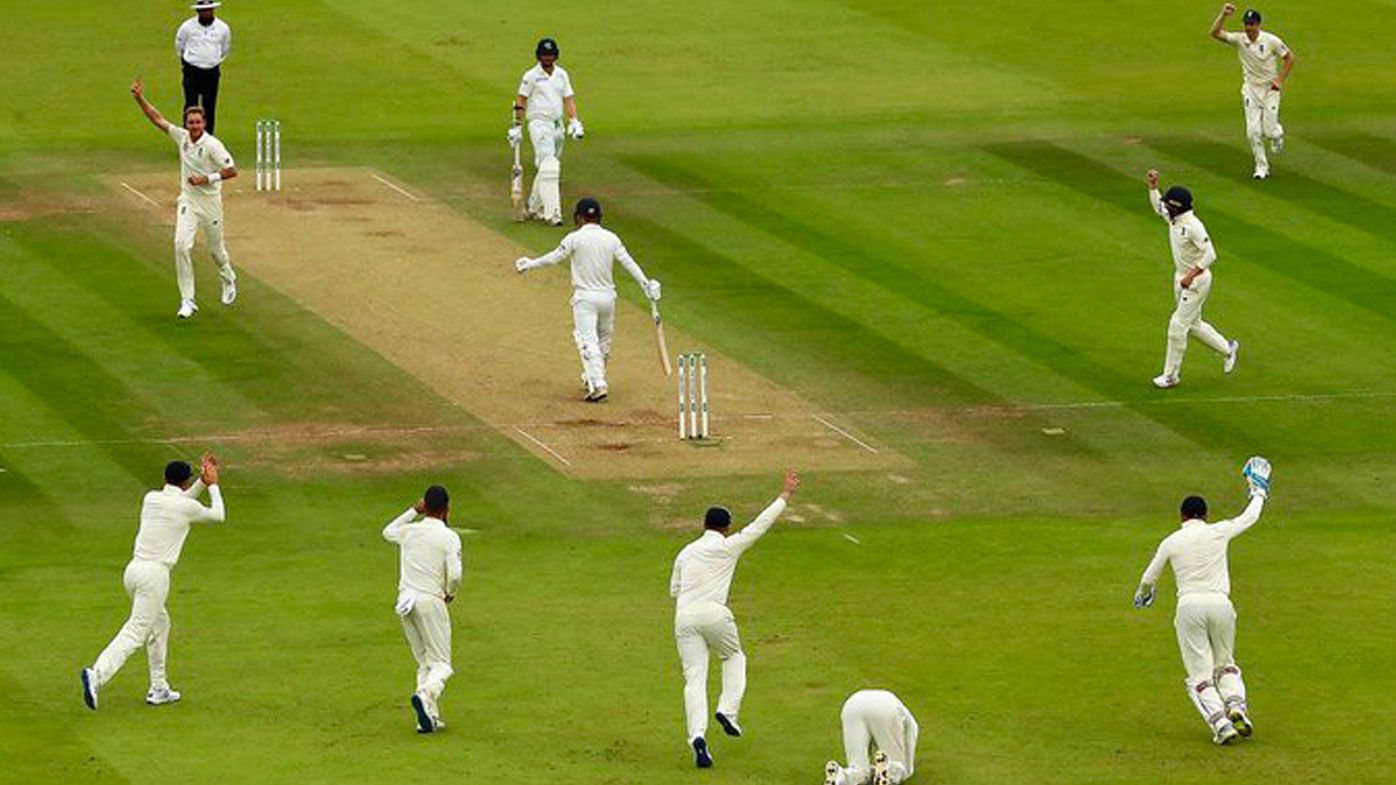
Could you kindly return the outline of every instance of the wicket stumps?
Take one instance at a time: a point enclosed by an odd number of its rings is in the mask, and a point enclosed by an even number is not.
[[[709,435],[708,391],[708,369],[706,355],[700,352],[690,352],[678,355],[677,360],[678,412],[678,431],[680,439],[706,439]]]
[[[281,191],[281,124],[279,120],[271,119],[261,119],[256,122],[256,191]]]

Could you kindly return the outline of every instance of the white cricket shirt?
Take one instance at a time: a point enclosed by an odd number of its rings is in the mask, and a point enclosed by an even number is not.
[[[1175,217],[1170,217],[1163,203],[1161,193],[1156,189],[1151,189],[1149,194],[1153,209],[1169,223],[1171,249],[1175,264],[1176,278],[1180,278],[1193,268],[1209,269],[1216,258],[1216,252],[1204,225],[1192,210]]]
[[[205,131],[196,142],[190,140],[190,133],[181,126],[171,123],[168,132],[178,149],[181,162],[181,185],[183,195],[204,198],[218,198],[221,194],[221,181],[199,186],[191,185],[188,178],[195,175],[210,175],[235,164],[232,157],[220,140]]]
[[[588,223],[566,235],[556,249],[541,257],[529,261],[524,269],[556,264],[570,258],[572,285],[577,290],[614,293],[613,263],[618,261],[646,293],[650,284],[643,271],[633,259],[618,236],[597,223]]]
[[[462,579],[463,571],[461,537],[438,518],[426,517],[415,524],[416,511],[410,508],[385,526],[382,535],[386,541],[400,545],[400,574],[399,591],[413,591],[443,599],[456,594]]]
[[[1256,85],[1268,85],[1278,76],[1280,63],[1290,50],[1278,36],[1262,30],[1253,43],[1244,32],[1229,32],[1225,34],[1226,41],[1236,48],[1243,72],[1243,79],[1248,83]]]
[[[140,524],[133,551],[134,558],[162,563],[171,569],[176,565],[191,525],[200,522],[221,522],[225,520],[225,508],[219,487],[215,485],[207,487],[212,505],[207,508],[197,500],[205,485],[200,481],[196,481],[187,491],[168,483],[160,491],[150,491],[145,495],[140,516]]]
[[[1230,540],[1244,532],[1259,520],[1264,504],[1264,497],[1253,495],[1245,510],[1235,518],[1210,524],[1202,520],[1195,519],[1183,522],[1181,528],[1163,540],[1141,578],[1141,583],[1150,586],[1156,585],[1166,563],[1172,566],[1176,579],[1178,596],[1197,593],[1218,593],[1230,595],[1230,584],[1227,551]]]
[[[685,547],[675,559],[671,576],[670,594],[676,601],[676,613],[682,613],[686,608],[705,603],[726,604],[739,557],[771,527],[786,507],[785,499],[778,498],[757,516],[753,521],[736,533],[729,536],[708,529],[696,540]]]
[[[198,68],[211,69],[219,65],[228,56],[231,45],[231,30],[223,20],[216,18],[207,26],[200,24],[197,15],[182,23],[177,30],[175,38],[175,47],[177,55],[184,61]]]
[[[553,122],[561,120],[564,115],[564,98],[572,97],[574,93],[567,70],[554,63],[553,72],[549,75],[539,63],[527,71],[522,78],[518,94],[526,98],[526,116],[528,120],[543,120]]]

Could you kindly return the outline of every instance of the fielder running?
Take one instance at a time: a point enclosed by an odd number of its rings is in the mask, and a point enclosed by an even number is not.
[[[1174,292],[1176,306],[1168,325],[1166,357],[1163,373],[1151,381],[1159,388],[1170,388],[1179,384],[1181,368],[1189,334],[1224,357],[1223,371],[1229,374],[1235,369],[1240,342],[1228,340],[1210,324],[1202,320],[1202,309],[1209,295],[1212,284],[1211,266],[1218,256],[1205,227],[1192,210],[1192,197],[1187,188],[1172,185],[1165,196],[1158,191],[1158,171],[1151,169],[1147,174],[1150,201],[1154,211],[1170,225],[1170,243],[1175,265]]]
[[[746,662],[733,615],[726,603],[739,557],[774,524],[801,483],[798,473],[787,470],[781,495],[739,532],[729,535],[732,514],[724,507],[710,507],[705,516],[703,536],[686,546],[674,561],[669,593],[676,599],[675,635],[685,681],[684,695],[688,740],[699,768],[712,767],[713,759],[705,739],[708,721],[707,681],[710,650],[715,650],[722,662],[722,690],[715,718],[729,736],[738,737],[742,732],[737,720],[746,684]]]
[[[1259,520],[1270,488],[1271,467],[1264,457],[1249,458],[1242,472],[1249,486],[1250,502],[1238,517],[1208,525],[1206,501],[1197,495],[1184,499],[1181,508],[1182,527],[1163,540],[1142,576],[1134,598],[1135,608],[1149,608],[1155,600],[1157,583],[1166,564],[1171,564],[1177,584],[1178,602],[1175,617],[1177,639],[1187,676],[1185,684],[1190,698],[1212,730],[1214,743],[1224,745],[1253,734],[1253,726],[1247,712],[1246,689],[1234,657],[1236,613],[1230,599],[1230,583],[1227,553],[1229,542]]]
[[[609,389],[606,379],[606,365],[611,352],[614,329],[616,290],[613,275],[613,263],[618,261],[640,286],[650,300],[657,302],[662,294],[659,280],[649,279],[630,255],[618,236],[601,226],[601,206],[595,199],[585,198],[577,203],[573,218],[579,228],[565,236],[556,249],[537,259],[522,257],[516,260],[515,267],[518,273],[570,259],[574,294],[571,300],[574,318],[574,339],[579,351],[583,370],[582,379],[586,389],[584,401],[599,402],[607,398]]]
[[[538,63],[523,75],[513,107],[513,123],[507,135],[510,146],[519,146],[522,142],[524,120],[526,116],[529,136],[534,150],[536,174],[528,201],[528,216],[560,227],[563,223],[560,192],[561,158],[564,139],[564,119],[566,120],[565,135],[577,141],[584,137],[584,127],[579,118],[573,89],[568,72],[556,62],[560,54],[557,42],[551,38],[543,38],[537,44],[535,53]]]
[[[1243,74],[1242,95],[1247,137],[1255,159],[1254,179],[1267,179],[1270,169],[1265,146],[1268,138],[1273,153],[1279,154],[1284,148],[1284,132],[1279,119],[1282,90],[1295,61],[1294,55],[1278,36],[1261,30],[1261,14],[1252,8],[1243,15],[1244,32],[1225,32],[1222,27],[1236,9],[1232,3],[1226,3],[1212,25],[1210,34],[1215,40],[1235,47],[1242,65]]]
[[[841,716],[847,766],[840,766],[837,761],[829,761],[825,768],[825,785],[864,785],[871,780],[872,785],[898,785],[914,775],[914,762],[919,726],[910,712],[896,695],[887,690],[860,690],[849,697],[843,706]],[[869,758],[870,747],[877,750],[870,764]]]
[[[451,622],[447,607],[458,591],[463,573],[460,536],[446,525],[449,513],[449,495],[444,487],[433,486],[427,489],[422,499],[389,523],[382,531],[383,539],[400,546],[400,577],[398,598],[395,607],[414,658],[418,664],[415,690],[410,700],[419,733],[431,733],[446,728],[437,703],[453,671],[451,663]],[[423,516],[420,522],[413,523],[418,515]]]
[[[150,686],[145,699],[149,705],[161,705],[178,701],[182,695],[170,687],[166,671],[170,620],[165,604],[170,588],[171,572],[178,561],[191,525],[200,522],[224,522],[225,508],[219,485],[219,473],[216,458],[206,453],[202,461],[200,476],[196,479],[189,463],[174,460],[165,467],[163,490],[148,492],[144,497],[133,555],[124,572],[123,583],[132,601],[131,615],[92,666],[81,669],[80,676],[84,701],[89,709],[97,710],[100,691],[116,674],[130,655],[140,648],[146,648],[149,666]],[[212,504],[206,508],[197,499],[206,487]]]
[[[237,297],[236,278],[223,238],[223,208],[221,196],[221,181],[234,178],[238,173],[231,155],[220,141],[205,131],[204,110],[196,105],[184,109],[184,127],[176,126],[165,119],[145,98],[141,80],[136,80],[131,87],[131,94],[152,124],[169,135],[178,148],[181,161],[181,192],[177,204],[177,219],[174,240],[176,274],[181,301],[177,316],[181,319],[191,318],[198,309],[195,299],[195,278],[191,259],[196,233],[202,229],[212,257],[219,267],[222,284],[221,302],[231,306]]]

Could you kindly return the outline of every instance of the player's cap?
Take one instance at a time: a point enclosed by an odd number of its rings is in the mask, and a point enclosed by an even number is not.
[[[195,10],[210,10],[215,9],[221,6],[221,3],[214,0],[197,0],[196,2],[192,3],[190,7]]]
[[[578,201],[574,210],[574,216],[582,217],[598,221],[601,219],[602,212],[600,203],[596,199],[587,197]]]
[[[1179,212],[1186,212],[1192,209],[1193,202],[1193,198],[1190,192],[1187,188],[1175,185],[1169,188],[1164,197],[1165,203],[1174,208]]]
[[[560,51],[557,42],[553,39],[549,37],[544,37],[538,43],[536,49],[536,56],[540,58],[545,55],[560,56]]]
[[[708,509],[705,515],[704,525],[706,529],[725,529],[731,526],[731,512],[725,507],[716,506]]]
[[[1248,9],[1243,15],[1242,20],[1244,24],[1260,24],[1262,20],[1261,14],[1256,9]]]

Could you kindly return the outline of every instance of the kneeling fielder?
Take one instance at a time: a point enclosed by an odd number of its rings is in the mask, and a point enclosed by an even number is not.
[[[141,81],[137,80],[131,85],[131,93],[146,116],[156,127],[168,134],[178,147],[181,161],[181,192],[177,204],[177,219],[174,239],[176,276],[182,303],[176,315],[182,319],[191,318],[198,309],[195,299],[195,280],[191,257],[197,231],[202,228],[212,257],[219,267],[222,284],[221,302],[231,306],[237,297],[236,278],[223,238],[223,206],[221,198],[221,181],[234,178],[238,173],[231,156],[221,142],[205,130],[204,110],[196,105],[184,109],[184,128],[179,127],[167,121],[145,98]]]
[[[1177,639],[1187,676],[1185,683],[1190,698],[1212,730],[1215,744],[1229,744],[1241,736],[1249,737],[1253,732],[1241,670],[1234,659],[1236,613],[1229,596],[1230,584],[1227,551],[1229,543],[1259,520],[1270,487],[1271,465],[1263,457],[1251,457],[1242,470],[1250,488],[1250,501],[1240,516],[1208,525],[1206,501],[1197,496],[1186,497],[1181,506],[1182,527],[1163,540],[1142,576],[1134,598],[1135,608],[1150,608],[1156,596],[1156,585],[1166,563],[1172,566],[1177,585],[1178,602],[1175,617]]]
[[[825,785],[865,785],[870,779],[873,785],[898,785],[914,775],[915,750],[920,727],[910,712],[894,693],[884,690],[860,690],[848,698],[842,709],[841,716],[847,765],[842,767],[835,761],[828,761],[825,770]],[[870,748],[876,749],[871,766],[869,762]]]
[[[651,301],[657,302],[661,295],[660,281],[646,278],[643,271],[630,255],[617,235],[601,227],[601,206],[596,200],[588,198],[578,201],[574,213],[574,221],[580,227],[564,237],[558,248],[537,259],[522,257],[515,261],[518,273],[570,259],[574,294],[571,300],[574,317],[574,338],[579,351],[583,370],[582,380],[586,388],[585,401],[598,403],[607,397],[606,364],[611,353],[615,314],[616,290],[613,275],[613,263],[619,261],[639,285]]]
[[[427,489],[422,499],[388,524],[382,532],[384,539],[400,546],[400,573],[399,592],[395,609],[418,667],[415,691],[410,700],[420,733],[431,733],[446,727],[440,716],[438,700],[453,672],[451,662],[451,622],[447,607],[458,591],[463,575],[460,535],[445,525],[449,512],[449,495],[442,486],[433,486]],[[419,515],[424,516],[420,522],[412,523]]]
[[[561,158],[564,140],[564,118],[566,122],[566,135],[578,141],[584,137],[584,128],[579,118],[573,89],[568,72],[556,62],[561,53],[553,38],[543,38],[537,44],[535,54],[539,63],[523,75],[513,107],[513,124],[506,135],[510,145],[516,147],[522,143],[524,114],[535,155],[536,174],[527,207],[529,217],[540,219],[558,227],[563,223],[560,192]]]

